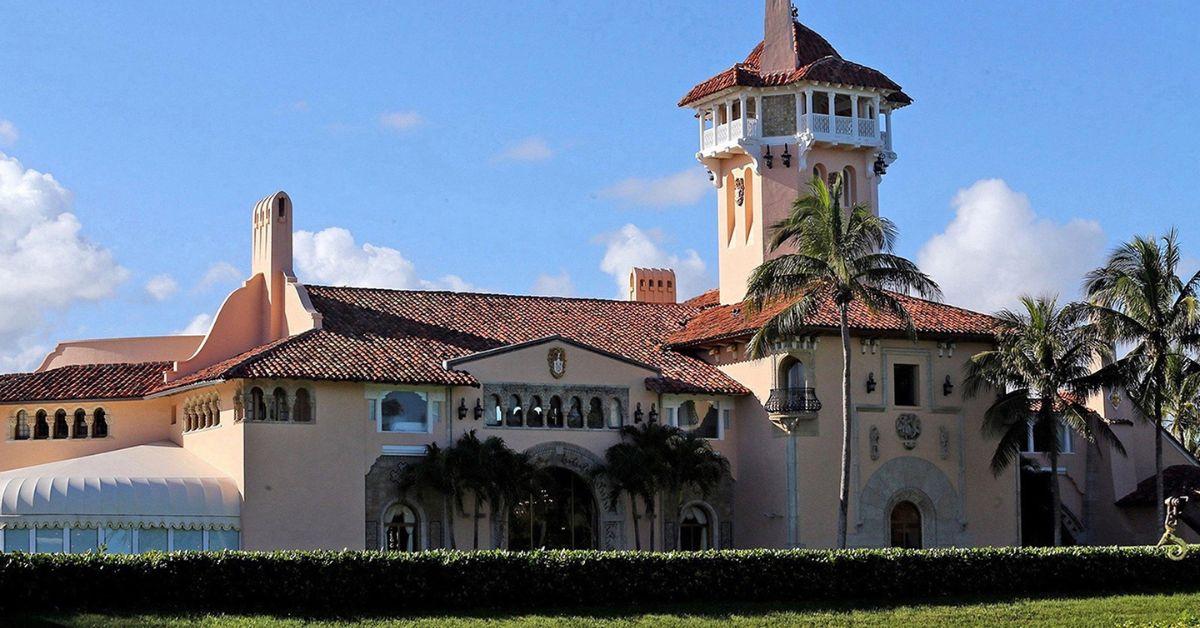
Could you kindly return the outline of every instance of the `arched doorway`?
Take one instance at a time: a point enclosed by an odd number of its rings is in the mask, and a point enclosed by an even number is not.
[[[509,539],[508,548],[515,551],[535,549],[596,549],[596,524],[597,508],[595,499],[588,483],[574,472],[558,467],[551,467],[546,470],[543,485],[527,498],[518,502],[511,508],[509,518]]]
[[[697,503],[693,503],[686,506],[681,512],[679,538],[679,550],[684,551],[701,551],[714,548],[713,535],[713,517],[707,508]]]
[[[893,507],[890,518],[891,547],[910,549],[922,549],[922,514],[916,505],[909,501],[901,501]]]
[[[411,552],[420,550],[419,539],[419,521],[416,511],[406,504],[398,503],[388,508],[383,517],[384,537],[383,549],[390,551]]]

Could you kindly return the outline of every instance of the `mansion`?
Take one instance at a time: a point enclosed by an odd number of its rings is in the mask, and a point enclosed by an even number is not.
[[[820,308],[806,334],[777,345],[762,359],[747,358],[746,341],[777,309],[750,314],[743,302],[750,273],[770,256],[768,227],[783,218],[813,177],[844,176],[846,201],[881,210],[880,185],[895,158],[893,115],[914,101],[881,71],[844,59],[829,42],[799,22],[788,0],[766,0],[764,38],[745,59],[693,87],[678,104],[696,116],[699,159],[714,184],[719,283],[712,290],[681,302],[670,269],[632,269],[627,301],[307,285],[293,272],[292,235],[297,208],[282,190],[258,201],[251,211],[251,275],[223,303],[207,335],[62,341],[33,372],[0,376],[0,550],[133,552],[211,549],[433,549],[472,535],[472,505],[445,513],[438,495],[400,492],[396,469],[423,456],[429,443],[446,447],[471,430],[529,454],[555,480],[535,508],[483,510],[482,547],[633,549],[635,524],[624,502],[607,508],[606,485],[591,474],[625,426],[660,421],[703,436],[730,462],[730,475],[710,494],[662,495],[652,531],[642,523],[640,546],[666,550],[835,546],[842,433],[840,404],[842,363],[837,312],[831,301]],[[1132,403],[1113,390],[1088,401],[1122,439],[1128,455],[1093,446],[1064,428],[1059,469],[1050,469],[1032,433],[1020,463],[995,476],[988,465],[997,444],[980,430],[989,397],[963,397],[963,369],[970,356],[991,346],[994,318],[956,307],[897,294],[913,318],[915,341],[899,318],[855,303],[850,314],[853,390],[848,543],[860,547],[1008,546],[1046,542],[1049,473],[1061,474],[1065,538],[1080,544],[1153,543],[1162,531],[1153,505],[1154,427],[1135,417]],[[1166,434],[1166,467],[1192,472],[1198,462]]]

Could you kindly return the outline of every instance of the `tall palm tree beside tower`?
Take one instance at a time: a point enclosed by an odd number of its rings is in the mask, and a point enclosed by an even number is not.
[[[1083,283],[1091,313],[1108,342],[1132,346],[1131,351],[1110,367],[1124,379],[1125,387],[1145,418],[1155,424],[1155,494],[1158,518],[1164,517],[1163,448],[1162,434],[1167,397],[1172,385],[1167,379],[1171,360],[1178,361],[1176,372],[1184,373],[1200,368],[1187,350],[1196,348],[1200,308],[1196,293],[1200,272],[1185,282],[1177,275],[1181,255],[1176,231],[1172,230],[1164,237],[1136,237],[1111,252],[1104,266],[1090,272]]]
[[[783,253],[764,262],[753,271],[747,285],[747,309],[752,313],[784,300],[793,302],[765,323],[749,342],[748,352],[752,358],[765,357],[773,343],[802,334],[819,306],[831,298],[838,311],[843,359],[842,396],[843,433],[837,535],[838,547],[846,548],[851,458],[851,365],[849,311],[852,303],[860,302],[872,311],[890,312],[903,320],[911,335],[915,336],[909,315],[894,292],[913,293],[926,298],[941,298],[939,286],[912,262],[893,253],[898,228],[889,220],[875,215],[867,204],[841,205],[843,178],[838,174],[830,186],[816,176],[808,185],[809,193],[797,199],[786,217],[770,227],[769,252]]]
[[[969,398],[990,391],[997,393],[997,398],[985,412],[983,430],[986,435],[999,438],[990,466],[997,476],[1017,461],[1032,429],[1037,449],[1046,453],[1049,460],[1053,545],[1062,545],[1062,506],[1058,476],[1058,461],[1062,446],[1059,435],[1061,429],[1071,429],[1093,442],[1099,437],[1123,455],[1124,449],[1107,424],[1083,404],[1089,396],[1102,390],[1102,381],[1092,373],[1096,356],[1108,357],[1110,346],[1094,323],[1089,322],[1087,308],[1077,303],[1060,308],[1054,298],[1035,298],[1021,297],[1021,311],[1004,310],[994,315],[998,320],[995,348],[975,354],[967,364],[963,393]]]

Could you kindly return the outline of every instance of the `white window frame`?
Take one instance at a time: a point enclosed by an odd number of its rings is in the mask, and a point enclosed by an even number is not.
[[[1060,454],[1074,454],[1073,430],[1063,422],[1059,420],[1058,427],[1058,432],[1060,443]],[[1026,443],[1026,448],[1021,453],[1033,454],[1046,453],[1035,448],[1035,443],[1033,427],[1034,422],[1027,422]]]
[[[11,535],[26,535],[29,553],[38,553],[36,542],[36,528],[22,528],[20,529],[0,529],[0,554],[6,553],[4,549],[7,538]],[[140,536],[141,528],[122,528],[130,531],[130,555],[146,553],[140,546]],[[70,532],[74,529],[82,529],[69,526],[63,526],[62,531],[63,554],[72,553],[72,548]],[[97,544],[95,549],[107,545],[108,539],[108,529],[104,526],[98,526],[94,528],[89,527],[85,529],[95,529],[97,533]],[[165,529],[167,533],[167,552],[175,552],[175,538],[176,528],[154,528]],[[210,530],[202,529],[202,551],[212,551],[210,543]],[[240,529],[232,530],[238,534],[238,543],[235,550],[241,550],[242,537]]]
[[[664,414],[667,424],[679,428],[678,410],[683,404],[689,401],[698,402],[712,402],[717,411],[717,434],[716,438],[706,437],[709,441],[719,441],[724,440],[726,436],[727,422],[732,422],[731,411],[734,404],[725,397],[698,395],[664,396],[662,401]]]
[[[369,404],[369,413],[368,418],[374,422],[376,434],[432,434],[436,425],[441,421],[445,402],[445,395],[444,390],[425,387],[397,386],[370,385],[366,387],[365,396]],[[380,410],[380,401],[393,392],[411,392],[424,395],[427,403],[427,409],[425,425],[422,429],[400,430],[382,430],[382,416]]]

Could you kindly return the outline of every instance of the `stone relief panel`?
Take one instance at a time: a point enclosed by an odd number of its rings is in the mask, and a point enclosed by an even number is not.
[[[887,461],[872,474],[858,494],[856,525],[850,536],[850,543],[857,547],[884,547],[890,545],[890,513],[897,502],[904,500],[911,501],[921,512],[924,547],[964,546],[970,543],[958,493],[943,472],[932,463],[924,459],[911,456],[904,456]]]

